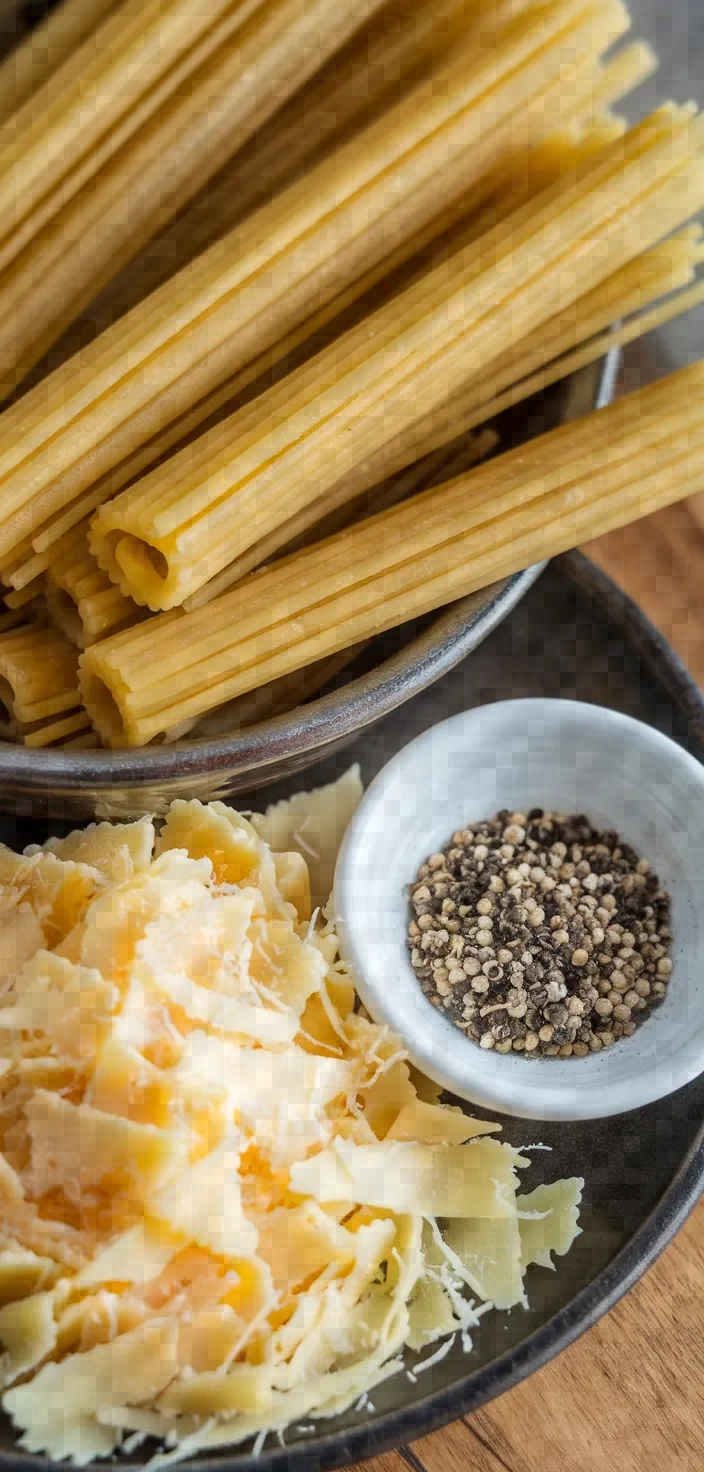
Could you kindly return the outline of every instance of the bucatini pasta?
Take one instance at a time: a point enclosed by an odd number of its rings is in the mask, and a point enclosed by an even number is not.
[[[75,327],[68,348],[74,352],[84,332],[89,339],[96,335],[96,318],[102,330],[123,313],[291,183],[301,173],[375,117],[424,76],[455,43],[477,12],[477,0],[399,0],[386,4],[356,36],[249,141],[176,219],[152,240],[129,269],[116,277]],[[652,68],[652,56],[642,46],[643,60],[639,78]],[[515,0],[518,10],[524,0]]]
[[[439,1103],[436,1086],[411,1073],[399,1040],[358,1011],[331,922],[311,914],[311,884],[301,848],[305,828],[328,859],[316,872],[312,895],[327,894],[340,835],[361,791],[353,770],[335,787],[279,805],[251,823],[221,804],[174,803],[157,837],[149,817],[130,825],[96,825],[20,855],[0,851],[3,890],[0,1121],[2,1403],[27,1450],[80,1463],[112,1454],[129,1434],[146,1432],[168,1443],[154,1466],[212,1446],[239,1442],[342,1411],[387,1378],[430,1363],[428,1348],[444,1337],[442,1352],[467,1350],[486,1302],[502,1310],[527,1301],[533,1261],[552,1266],[577,1236],[582,1180],[560,1181],[520,1195],[528,1158],[495,1137],[500,1127]]]
[[[0,560],[4,569],[20,543],[115,464],[232,373],[300,323],[391,252],[411,248],[415,233],[499,161],[510,141],[536,142],[556,120],[543,106],[542,95],[550,82],[577,65],[585,67],[623,33],[629,22],[618,0],[554,0],[542,10],[540,28],[532,16],[518,18],[506,27],[503,43],[482,54],[471,31],[453,60],[363,134],[243,225],[234,238],[228,236],[3,414],[0,429],[0,488],[6,513],[0,529]],[[534,109],[518,105],[537,95]],[[501,122],[510,126],[510,140],[503,138]]]
[[[398,524],[400,562],[346,573],[312,637],[316,587],[291,640],[276,615],[290,563],[274,565],[273,604],[260,629],[242,616],[235,638],[219,630],[228,589],[251,604],[264,585],[248,575],[282,553],[296,557],[348,529],[361,550],[360,516],[386,513],[414,493],[460,475],[497,441],[491,422],[506,408],[702,300],[700,228],[682,225],[704,200],[704,135],[694,107],[665,106],[629,131],[612,106],[654,67],[653,53],[639,41],[612,51],[630,24],[621,0],[361,0],[343,8],[325,0],[224,0],[189,23],[189,0],[127,0],[106,14],[100,0],[65,0],[64,20],[44,27],[17,55],[8,119],[0,127],[7,144],[0,184],[12,189],[20,228],[1,235],[16,258],[0,279],[0,378],[5,343],[11,379],[106,282],[230,158],[221,175],[104,296],[88,329],[96,338],[43,377],[0,417],[0,564],[7,636],[51,626],[85,652],[83,682],[95,723],[112,743],[219,735],[307,698],[376,631],[367,600],[373,580],[381,576],[392,622],[400,617],[405,574],[411,611],[522,565],[537,539],[566,546],[581,523],[551,520],[561,485],[549,489],[485,517],[496,546],[477,566],[442,568],[420,588],[411,520],[428,512],[420,498]],[[185,707],[169,662],[188,630],[199,647]],[[624,517],[673,492],[661,473],[621,497]],[[74,706],[68,744],[100,740],[86,711]],[[166,277],[212,235],[221,239],[143,300],[154,268]],[[212,602],[212,664],[191,618]],[[473,556],[477,507],[458,530],[467,564]],[[59,745],[62,731],[39,736],[13,715],[6,732]],[[86,129],[78,127],[80,79],[95,103]],[[33,231],[46,205],[47,224],[25,250],[21,229]],[[141,687],[148,664],[155,685],[151,705]],[[613,504],[597,485],[593,497],[604,515]],[[149,616],[181,607],[186,622]],[[138,672],[129,664],[135,649],[148,651]]]
[[[1,730],[4,739],[20,740],[26,745],[38,748],[65,743],[97,744],[81,700],[78,687],[78,652],[59,630],[35,622],[0,631],[0,699],[3,709]]]
[[[252,546],[183,603],[188,611],[204,605],[278,552],[337,529],[359,509],[367,513],[382,508],[426,480],[418,461],[434,452],[439,467],[446,461],[448,445],[474,428],[580,368],[598,360],[610,350],[632,341],[699,303],[704,295],[704,283],[691,284],[703,256],[700,228],[695,225],[632,262],[518,344],[431,413],[421,417],[399,435],[387,439],[377,452],[332,485],[325,493]],[[616,317],[630,319],[618,328],[607,327]],[[637,310],[663,298],[659,306],[647,312]],[[381,496],[379,483],[386,481],[388,490]],[[389,480],[399,492],[394,497]],[[30,561],[27,571],[40,564]]]
[[[427,241],[442,230],[440,251],[446,255],[450,239],[457,245],[456,232],[444,228],[456,217],[459,206],[453,206],[431,221],[427,228],[371,269],[282,339],[260,353],[243,368],[141,446],[19,546],[6,574],[17,587],[47,568],[46,550],[77,522],[154,463],[194,437],[197,432],[230,413],[270,381],[281,377],[297,356],[311,356],[324,342],[333,340],[350,323],[350,304],[358,298],[352,314],[357,321],[375,305],[372,288],[385,276],[381,291],[397,291],[408,273],[409,281],[426,270],[429,261]],[[551,181],[559,181],[580,155],[592,154],[600,144],[620,135],[625,125],[611,117],[590,128],[580,141],[566,136],[525,156],[511,157],[490,188],[499,192],[460,234],[475,239],[491,221],[509,212],[521,198],[528,199]],[[563,116],[566,108],[574,122],[585,116],[594,100],[611,101],[647,73],[652,59],[647,49],[636,43],[597,69],[597,75],[586,77],[580,88],[570,80],[569,90],[559,103]],[[551,116],[562,91],[563,78],[558,77],[541,97],[544,116]],[[475,211],[483,196],[476,188],[460,201],[462,210]],[[411,250],[417,254],[410,267],[395,270]],[[506,146],[510,154],[511,128],[504,128]],[[252,566],[262,559],[253,554],[246,566]],[[70,475],[63,488],[69,494],[72,482]],[[185,215],[181,229],[187,229],[189,214]],[[142,296],[142,285],[137,281],[137,296]],[[383,464],[378,474],[387,474]]]
[[[44,593],[49,616],[73,644],[81,650],[112,632],[138,620],[142,615],[131,599],[126,598],[99,567],[90,550],[88,539],[88,522],[84,521],[68,532],[55,544],[48,565],[44,586]]]
[[[389,439],[444,403],[469,374],[478,375],[503,353],[651,245],[704,198],[704,153],[700,148],[701,123],[688,109],[663,108],[577,171],[573,181],[550,189],[503,221],[344,336],[308,364],[102,508],[92,521],[91,543],[101,565],[126,593],[155,610],[178,605],[241,554],[377,451]]]
[[[264,0],[213,0],[206,10],[194,6],[191,0],[123,0],[0,128],[0,266],[7,266],[36,233],[102,167],[132,134],[149,119],[212,53],[233,35]]]
[[[171,219],[222,165],[378,8],[382,0],[352,0],[343,7],[326,0],[269,0],[175,94],[68,203],[64,203],[25,249],[0,284],[0,386],[4,394],[13,387],[116,273]]]
[[[86,38],[91,35],[114,6],[114,0],[63,0],[5,59],[0,67],[0,122],[10,117],[28,100]]]
[[[596,532],[618,526],[694,492],[704,465],[704,365],[695,364],[598,412],[559,429],[414,499],[259,572],[204,608],[188,614],[178,610],[95,645],[81,657],[81,686],[86,706],[106,745],[140,745],[174,726],[281,675],[578,544]]]

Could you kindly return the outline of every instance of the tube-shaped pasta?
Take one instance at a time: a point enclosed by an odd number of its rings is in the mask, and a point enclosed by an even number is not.
[[[491,194],[492,205],[475,217],[469,229],[462,219],[468,206],[464,197],[405,241],[399,250],[375,265],[313,315],[163,429],[55,515],[17,547],[3,568],[8,581],[16,588],[46,570],[50,549],[80,520],[173,451],[192,441],[199,432],[228,416],[272,382],[280,381],[298,360],[304,361],[354,323],[362,320],[377,303],[378,292],[384,300],[413,282],[464,242],[478,238],[483,229],[552,182],[559,181],[582,160],[596,154],[605,141],[620,136],[624,128],[611,122],[579,140],[566,136],[532,151],[525,161],[519,184],[513,177],[514,167],[504,170],[496,183],[500,188],[497,201],[493,179],[486,179],[483,188]],[[542,95],[548,113],[561,91],[560,77]],[[472,208],[482,188],[469,192]],[[505,128],[506,148],[510,147],[510,131]],[[588,106],[589,86],[582,98]],[[433,245],[439,227],[446,227]],[[63,487],[69,493],[70,474]],[[415,252],[410,261],[406,260],[409,249]]]
[[[628,24],[620,0],[548,0],[537,27],[534,15],[512,22],[495,48],[483,55],[471,33],[441,75],[436,73],[376,124],[217,245],[5,412],[0,421],[0,559],[7,563],[7,553],[51,515],[204,394],[368,271],[370,263],[400,249],[424,223],[446,209],[449,194],[464,194],[470,178],[484,177],[497,163],[493,134],[509,119],[512,134],[542,135],[548,123],[541,108],[525,109],[520,103],[545,91],[546,76],[558,77],[578,58],[596,57]]]
[[[316,662],[304,670],[298,670],[221,706],[196,721],[190,721],[168,733],[166,741],[173,742],[187,735],[192,739],[211,739],[230,734],[291,711],[309,700],[351,663],[364,648],[364,642]]]
[[[253,212],[291,184],[297,176],[376,117],[432,69],[459,39],[478,11],[478,0],[392,0],[298,93],[240,150],[191,202],[187,209],[155,236],[134,263],[112,281],[80,322],[74,324],[67,347],[71,351],[96,335],[96,319],[104,329]],[[529,0],[513,0],[517,14]]]
[[[63,204],[0,280],[0,387],[5,395],[43,355],[74,318],[272,114],[332,55],[379,6],[382,0],[352,0],[343,7],[332,0],[267,0],[244,28],[223,45],[119,151],[71,201]]]
[[[55,624],[75,646],[81,649],[142,617],[141,612],[132,601],[124,596],[99,567],[89,548],[87,521],[83,521],[59,542],[50,560],[45,579],[45,597],[48,613]]]
[[[125,593],[155,610],[177,606],[236,558],[380,450],[384,443],[439,407],[466,382],[597,285],[704,202],[704,155],[700,147],[701,125],[685,110],[664,108],[604,150],[568,184],[556,186],[518,211],[363,322],[300,370],[100,509],[93,518],[91,540],[97,559]]]
[[[78,651],[57,629],[32,623],[0,634],[0,704],[2,711],[0,734],[5,738],[36,746],[62,744],[65,740],[87,734],[91,723],[82,708],[78,685]]]
[[[46,221],[45,201],[51,217],[128,140],[219,46],[228,40],[265,0],[213,0],[203,9],[189,0],[123,0],[0,129],[0,264],[6,265]]]
[[[4,60],[0,68],[0,122],[11,116],[60,67],[62,63],[98,26],[114,6],[114,0],[63,0]]]
[[[264,570],[194,614],[173,611],[95,645],[81,657],[81,684],[85,705],[104,741],[112,746],[141,745],[178,724],[351,644],[437,607],[531,564],[688,495],[698,486],[704,467],[704,363],[699,363],[556,430],[420,496]]]
[[[636,259],[516,346],[429,415],[420,418],[401,434],[385,442],[378,452],[249,549],[183,603],[188,610],[204,605],[278,552],[307,537],[319,540],[321,523],[329,533],[345,522],[359,504],[367,513],[380,508],[376,492],[380,481],[398,477],[408,463],[435,454],[441,467],[450,442],[574,371],[598,360],[611,348],[625,345],[697,305],[704,293],[704,282],[687,290],[704,255],[699,226],[693,226]],[[619,329],[610,329],[609,324],[626,316],[630,319]],[[667,300],[651,311],[638,311],[663,297]]]
[[[427,255],[426,243],[439,228],[445,228],[469,209],[475,210],[484,193],[499,189],[498,200],[478,215],[466,238],[476,238],[490,221],[505,215],[522,199],[527,199],[552,180],[560,180],[578,161],[624,130],[612,119],[594,129],[579,144],[565,135],[555,146],[539,148],[526,155],[519,175],[512,149],[516,141],[510,117],[495,132],[495,151],[507,153],[507,165],[453,204],[421,230],[404,238],[400,249],[374,265],[316,313],[258,355],[241,370],[150,439],[61,510],[18,547],[4,566],[7,580],[17,587],[47,568],[46,551],[80,519],[181,443],[188,443],[201,425],[217,421],[235,410],[244,397],[250,397],[266,382],[281,376],[292,355],[305,358],[344,329],[351,317],[357,320],[373,305],[373,285],[389,271],[389,291],[398,291],[403,284],[407,268],[396,269],[410,251],[420,252],[408,279],[416,279],[433,259]],[[567,86],[566,73],[560,71],[540,95],[540,116],[553,120],[567,104],[567,119],[576,122],[588,115],[595,89],[603,90],[612,72],[632,81],[645,62],[637,45],[629,67],[620,66],[618,57],[609,60],[595,79],[589,66]],[[60,477],[59,487],[69,499],[83,470],[80,461],[75,471]],[[112,460],[115,451],[109,440],[100,447]],[[620,82],[608,84],[609,96]],[[438,258],[448,253],[444,244]]]

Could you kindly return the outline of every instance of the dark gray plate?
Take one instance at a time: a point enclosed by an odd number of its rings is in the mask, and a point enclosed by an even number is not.
[[[540,1367],[591,1325],[637,1280],[675,1233],[704,1190],[704,1077],[669,1098],[620,1118],[616,1133],[604,1123],[543,1124],[506,1120],[506,1137],[518,1145],[549,1143],[553,1154],[535,1153],[531,1175],[535,1182],[564,1174],[585,1176],[583,1234],[555,1273],[531,1267],[527,1281],[531,1309],[486,1315],[471,1354],[451,1353],[414,1385],[402,1375],[373,1391],[374,1412],[352,1412],[321,1425],[315,1438],[289,1433],[285,1450],[269,1443],[256,1461],[245,1451],[198,1461],[219,1472],[321,1472],[401,1444],[479,1406]],[[307,786],[329,780],[357,759],[366,783],[403,743],[429,726],[462,709],[500,698],[541,695],[584,699],[627,712],[654,725],[702,758],[704,747],[704,702],[673,652],[632,603],[582,557],[572,555],[553,564],[503,624],[475,652],[440,681],[358,738],[347,750],[308,770]],[[0,1472],[35,1472],[40,1459],[13,1452],[11,1428],[0,1425]],[[2,819],[0,837],[16,846],[43,839],[47,829],[35,821]],[[290,779],[275,789],[247,793],[247,803],[256,807],[301,785]],[[120,1458],[119,1465],[136,1466],[139,1459]]]

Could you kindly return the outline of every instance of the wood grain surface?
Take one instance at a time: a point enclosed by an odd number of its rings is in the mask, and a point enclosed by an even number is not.
[[[364,1463],[364,1472],[549,1472],[703,1472],[704,1457],[704,1201],[666,1252],[624,1300],[572,1347],[524,1383],[475,1413],[407,1447]],[[593,542],[583,549],[640,604],[677,650],[700,685],[704,686],[704,486],[701,497]]]

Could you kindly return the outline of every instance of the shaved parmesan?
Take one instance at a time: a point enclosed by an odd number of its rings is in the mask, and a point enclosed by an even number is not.
[[[0,991],[4,991],[45,943],[44,931],[39,917],[28,902],[18,903],[14,902],[10,907],[0,906]]]
[[[523,1300],[523,1268],[565,1251],[575,1233],[580,1182],[562,1182],[517,1199],[517,1171],[529,1161],[491,1136],[499,1127],[440,1103],[438,1089],[409,1066],[400,1039],[359,1010],[331,922],[317,909],[328,897],[338,840],[362,790],[355,768],[338,785],[275,807],[251,823],[222,804],[174,803],[154,848],[152,822],[93,826],[20,857],[0,848],[0,1332],[3,1402],[29,1451],[83,1465],[151,1434],[165,1442],[151,1468],[251,1437],[257,1450],[271,1433],[356,1406],[371,1413],[370,1390],[403,1369],[406,1347],[426,1355],[409,1378],[439,1362],[460,1335],[462,1348],[486,1303],[508,1307]]]
[[[92,866],[108,881],[118,884],[128,880],[133,873],[145,871],[151,862],[155,835],[152,819],[145,817],[132,823],[116,824],[105,822],[90,825],[82,830],[75,830],[63,839],[50,838],[43,846],[45,852],[50,852],[63,860],[71,860]]]
[[[257,1246],[257,1230],[243,1215],[239,1170],[239,1155],[231,1142],[225,1141],[196,1164],[185,1168],[181,1175],[151,1195],[148,1205],[151,1214],[166,1222],[170,1229],[222,1256],[235,1258],[252,1256]]]
[[[296,850],[305,858],[310,876],[311,901],[313,905],[325,905],[331,893],[336,859],[345,830],[361,799],[363,791],[359,766],[355,764],[336,782],[308,793],[300,793],[291,798],[270,806],[263,815],[252,815],[252,824],[262,839],[276,852]]]
[[[293,906],[300,921],[309,921],[311,916],[311,901],[310,878],[307,863],[302,854],[294,851],[273,854],[273,860],[277,886],[284,899]]]
[[[171,849],[181,849],[193,858],[207,857],[212,865],[215,879],[218,884],[236,885],[253,876],[262,863],[269,857],[254,827],[238,813],[221,803],[214,802],[204,806],[196,801],[188,802],[177,800],[172,804],[156,844],[156,854],[160,855]]]
[[[293,1016],[271,1008],[258,1006],[249,1001],[227,997],[218,992],[199,986],[185,975],[169,976],[143,968],[148,979],[170,1004],[175,1013],[183,1013],[188,1022],[209,1027],[218,1033],[223,1033],[233,1038],[244,1037],[261,1043],[278,1044],[292,1041],[297,1029],[297,1021]]]
[[[19,1386],[5,1393],[3,1404],[16,1426],[24,1432],[20,1443],[32,1452],[46,1446],[54,1459],[69,1457],[80,1463],[93,1456],[106,1454],[107,1441],[102,1439],[102,1429],[96,1415],[96,1407],[154,1400],[178,1372],[178,1324],[174,1319],[149,1321],[111,1343],[97,1346],[83,1354],[74,1354],[57,1364],[48,1364],[39,1370],[30,1384]],[[118,1440],[112,1433],[106,1433],[111,1450]]]
[[[138,943],[137,952],[140,961],[153,972],[166,975],[183,973],[199,985],[215,989],[227,995],[235,995],[243,990],[248,977],[252,943],[248,936],[255,899],[254,890],[233,895],[215,895],[206,888],[197,889],[190,904],[175,914],[160,915],[147,923],[143,939]]]
[[[108,1283],[128,1284],[141,1289],[160,1275],[183,1246],[182,1238],[162,1223],[146,1219],[110,1241],[71,1281],[78,1287],[97,1286]]]
[[[322,987],[328,967],[324,956],[314,944],[300,939],[288,922],[281,921],[253,922],[251,929],[253,944],[250,968],[252,978],[263,983],[300,1016],[303,1012],[308,998]]]
[[[0,1249],[0,1306],[24,1299],[37,1292],[56,1279],[56,1265],[52,1259],[40,1256],[26,1249],[19,1247],[15,1249],[7,1248]]]
[[[239,1364],[232,1367],[227,1373],[203,1372],[176,1381],[161,1395],[160,1406],[166,1411],[204,1416],[220,1413],[265,1413],[271,1401],[271,1388],[263,1371],[264,1367]]]
[[[96,1057],[119,998],[118,990],[97,971],[75,965],[62,957],[41,949],[18,976],[9,1004],[0,1008],[0,1037],[7,1032],[26,1032],[42,1036],[65,1058]]]
[[[31,1162],[26,1174],[26,1186],[30,1195],[39,1197],[57,1187],[61,1188],[69,1199],[78,1201],[84,1189],[105,1187],[115,1181],[144,1200],[150,1189],[182,1156],[183,1142],[180,1136],[147,1124],[137,1124],[82,1104],[77,1106],[62,1098],[43,1090],[37,1090],[25,1108],[31,1142]]]
[[[301,1206],[292,1208],[278,1207],[263,1217],[259,1227],[259,1253],[270,1266],[275,1287],[281,1292],[287,1292],[331,1264],[342,1266],[353,1263],[360,1243],[354,1236],[323,1211],[315,1201],[308,1201]]]
[[[363,1091],[365,1117],[378,1138],[383,1139],[405,1108],[412,1108],[416,1102],[416,1093],[410,1081],[410,1072],[406,1061],[399,1061],[379,1076],[375,1083]]]
[[[585,1181],[580,1178],[562,1179],[549,1185],[540,1185],[532,1192],[517,1199],[517,1205],[521,1213],[532,1212],[549,1214],[531,1219],[523,1216],[519,1223],[521,1246],[521,1260],[523,1269],[532,1263],[553,1269],[552,1253],[562,1256],[566,1253],[581,1230],[578,1225],[578,1209]]]
[[[437,1339],[438,1335],[452,1332],[457,1326],[451,1303],[440,1281],[429,1277],[424,1276],[419,1284],[409,1305],[409,1329],[406,1339],[407,1346],[414,1350],[420,1350]]]
[[[500,1131],[501,1125],[469,1117],[460,1110],[439,1106],[416,1099],[402,1108],[386,1135],[386,1139],[413,1141],[429,1144],[447,1143],[452,1144],[461,1144],[472,1138]]]
[[[197,1031],[188,1040],[179,1069],[221,1088],[237,1118],[279,1159],[294,1159],[331,1132],[325,1129],[324,1110],[331,1101],[346,1094],[355,1078],[354,1065],[333,1058],[311,1055],[296,1046],[272,1053],[262,1049],[239,1048]]]
[[[47,1292],[39,1292],[18,1302],[9,1303],[0,1310],[0,1342],[4,1348],[0,1360],[0,1383],[5,1386],[34,1368],[53,1351],[56,1340],[56,1330],[52,1295]]]
[[[470,1218],[448,1223],[444,1234],[447,1244],[459,1258],[474,1290],[482,1300],[492,1302],[497,1309],[507,1309],[524,1300],[521,1254],[521,1238],[518,1219],[515,1215],[504,1219]]]
[[[468,1216],[509,1217],[515,1214],[515,1182],[513,1152],[491,1141],[461,1146],[437,1147],[407,1142],[385,1142],[374,1145],[355,1146],[339,1141],[311,1159],[293,1165],[290,1173],[291,1189],[299,1195],[311,1196],[320,1201],[351,1200],[397,1212],[416,1211],[425,1216],[463,1217]],[[491,1145],[496,1153],[487,1158],[486,1151]]]

